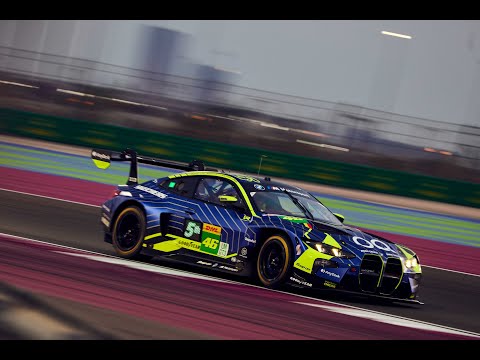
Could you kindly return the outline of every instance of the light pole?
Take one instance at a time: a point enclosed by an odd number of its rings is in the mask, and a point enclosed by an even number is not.
[[[269,157],[265,155],[261,155],[260,157],[259,166],[258,170],[257,175],[259,175],[262,163],[263,158]]]

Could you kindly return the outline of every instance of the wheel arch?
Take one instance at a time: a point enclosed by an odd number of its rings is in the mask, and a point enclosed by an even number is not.
[[[139,208],[143,213],[146,218],[146,212],[145,207],[141,203],[136,200],[130,199],[128,199],[120,204],[115,210],[114,214],[110,222],[110,234],[113,230],[113,227],[117,218],[122,211],[126,208],[130,206],[135,206]]]
[[[287,239],[290,246],[290,250],[293,252],[295,248],[296,244],[296,235],[292,232],[288,230],[281,228],[282,229],[271,227],[265,227],[257,229],[257,241],[254,250],[256,255],[258,254],[259,250],[265,241],[271,236],[276,234],[283,235]]]

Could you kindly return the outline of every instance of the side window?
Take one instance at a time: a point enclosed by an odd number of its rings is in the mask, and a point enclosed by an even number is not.
[[[166,179],[159,184],[159,186],[170,191],[175,193],[181,196],[188,197],[192,197],[194,192],[195,186],[197,182],[198,178],[194,176],[189,176],[185,177],[175,178],[170,179]]]
[[[241,196],[236,189],[231,183],[226,180],[212,177],[213,178],[203,178],[200,180],[195,193],[195,198],[212,203],[219,205],[226,206],[231,206],[239,208],[244,208],[244,203]],[[239,201],[235,202],[224,202],[220,201],[219,196],[223,196],[221,195],[226,195],[232,197],[234,197]]]
[[[296,205],[291,200],[290,198],[280,197],[279,200],[281,206],[285,211],[289,213],[303,215]]]

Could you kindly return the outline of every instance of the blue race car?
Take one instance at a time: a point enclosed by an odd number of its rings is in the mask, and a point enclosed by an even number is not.
[[[119,185],[113,197],[103,202],[101,217],[106,241],[112,244],[117,254],[125,259],[146,256],[164,257],[220,271],[256,278],[266,288],[278,288],[283,285],[317,289],[334,289],[398,300],[421,303],[417,298],[422,271],[417,254],[408,248],[345,224],[342,215],[333,213],[315,197],[301,188],[274,181],[267,177],[233,174],[206,167],[203,162],[195,160],[189,164],[141,156],[129,148],[122,152],[93,149],[90,157],[99,168],[106,169],[112,161],[130,161],[130,174],[126,185]],[[185,171],[168,176],[138,183],[138,163],[162,166]]]

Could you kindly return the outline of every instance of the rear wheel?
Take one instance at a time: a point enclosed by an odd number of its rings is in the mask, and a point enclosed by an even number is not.
[[[145,216],[142,210],[135,206],[130,206],[121,211],[121,212],[116,219],[114,225],[112,235],[112,244],[117,254],[124,258],[129,258],[138,257],[139,254],[142,248],[143,241],[145,234],[146,223]]]
[[[292,253],[287,239],[283,236],[278,234],[269,237],[262,245],[258,253],[256,270],[258,278],[263,285],[269,288],[277,288],[283,284],[287,280],[292,268]]]

